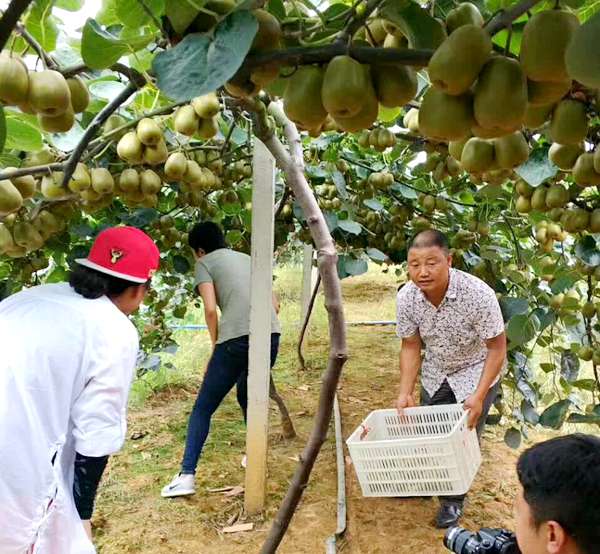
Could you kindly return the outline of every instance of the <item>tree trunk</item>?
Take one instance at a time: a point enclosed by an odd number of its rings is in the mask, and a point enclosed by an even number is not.
[[[297,128],[285,115],[278,104],[270,104],[269,111],[283,128],[288,145],[289,152],[274,133],[264,126],[259,126],[256,131],[258,135],[275,157],[278,167],[284,172],[287,184],[292,191],[305,216],[318,253],[317,257],[319,272],[324,290],[325,306],[328,312],[330,344],[328,365],[323,377],[318,406],[313,428],[287,492],[260,552],[264,554],[272,554],[276,551],[287,529],[300,500],[321,447],[325,440],[332,414],[334,398],[342,368],[347,358],[345,324],[340,281],[337,272],[337,255],[333,239],[304,174],[302,144]]]
[[[283,400],[277,390],[271,374],[270,381],[270,388],[269,393],[270,397],[277,405],[280,413],[283,437],[286,439],[292,439],[296,437],[296,433],[288,410]]]

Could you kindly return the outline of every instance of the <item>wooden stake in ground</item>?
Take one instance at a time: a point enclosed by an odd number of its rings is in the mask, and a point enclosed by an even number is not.
[[[324,292],[325,306],[328,312],[330,343],[330,352],[327,368],[323,376],[317,413],[314,420],[314,425],[287,493],[281,505],[261,550],[261,554],[272,554],[276,551],[287,529],[305,488],[310,474],[322,445],[325,441],[332,414],[335,393],[343,365],[347,358],[345,324],[340,281],[337,272],[337,255],[335,245],[321,211],[305,177],[301,138],[296,127],[285,115],[280,105],[273,103],[269,106],[269,111],[283,129],[288,145],[287,149],[266,123],[266,116],[263,105],[258,101],[255,106],[258,110],[256,131],[275,158],[278,166],[284,172],[286,181],[303,211],[317,250],[317,259]]]
[[[247,456],[245,511],[251,515],[259,513],[264,509],[267,462],[270,371],[273,251],[274,241],[274,220],[273,213],[275,182],[275,159],[259,139],[254,139],[252,204],[253,208],[251,258],[250,324],[248,368],[248,401],[246,450]]]

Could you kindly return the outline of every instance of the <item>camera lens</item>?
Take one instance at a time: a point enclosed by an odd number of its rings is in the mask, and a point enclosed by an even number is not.
[[[471,554],[475,553],[479,542],[475,537],[475,534],[460,527],[454,527],[449,529],[444,538],[444,544],[448,549],[456,554]]]

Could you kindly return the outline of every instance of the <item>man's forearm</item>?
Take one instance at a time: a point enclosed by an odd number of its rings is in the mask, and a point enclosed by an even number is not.
[[[406,348],[402,348],[400,355],[400,371],[401,375],[400,382],[400,394],[413,394],[418,374],[421,364],[421,354],[420,349]]]
[[[212,345],[215,345],[218,338],[218,316],[216,312],[212,312],[206,313],[205,311],[205,319],[208,329]]]
[[[477,388],[474,394],[482,399],[486,396],[490,388],[494,383],[501,371],[505,361],[506,353],[505,349],[488,349],[488,351],[481,377]]]

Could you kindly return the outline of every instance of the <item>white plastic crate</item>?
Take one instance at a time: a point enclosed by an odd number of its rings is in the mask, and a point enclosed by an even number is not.
[[[408,408],[401,418],[395,409],[376,410],[371,413],[346,441],[364,497],[391,497],[453,495],[465,494],[469,489],[481,463],[481,456],[476,431],[467,429],[468,412],[459,404]]]

